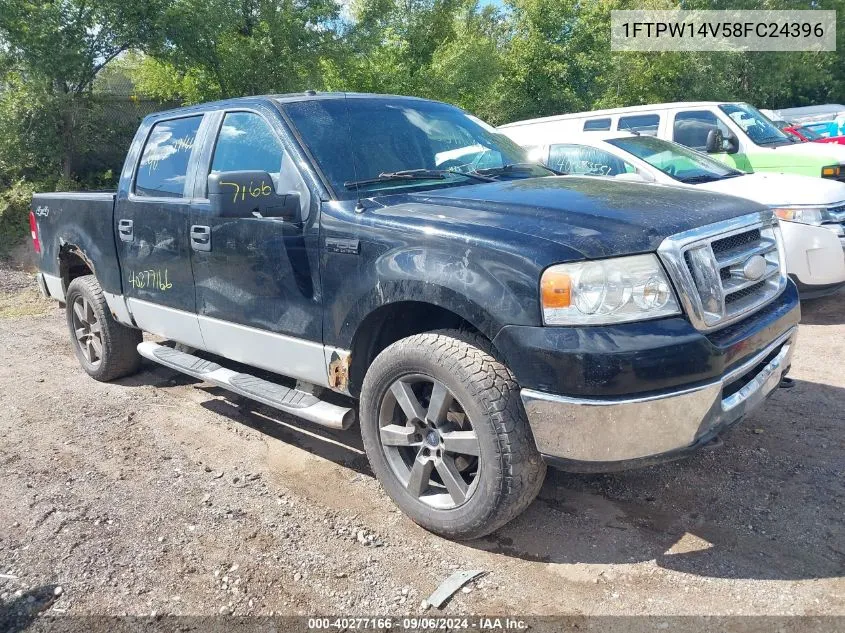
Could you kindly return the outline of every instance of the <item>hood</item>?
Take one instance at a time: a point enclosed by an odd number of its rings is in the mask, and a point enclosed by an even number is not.
[[[715,192],[743,197],[768,206],[807,205],[827,205],[845,201],[845,183],[819,178],[789,174],[767,173],[756,173],[742,176],[693,186],[697,188]]]
[[[588,259],[654,251],[666,237],[683,231],[762,210],[761,206],[747,200],[715,193],[660,185],[622,182],[598,178],[564,176],[505,181],[397,196],[395,200],[382,200],[392,206],[380,211],[389,215],[408,214],[420,220],[429,220],[434,224],[463,224],[478,230],[485,227],[514,232],[554,242],[575,250]]]
[[[845,163],[845,147],[836,144],[824,143],[813,143],[803,142],[771,148],[772,151],[782,154],[820,158],[827,158],[831,159],[831,163]]]

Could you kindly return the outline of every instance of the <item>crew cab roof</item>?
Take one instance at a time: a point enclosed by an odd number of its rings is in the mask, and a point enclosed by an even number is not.
[[[160,111],[150,115],[146,118],[153,119],[171,117],[175,114],[186,114],[203,112],[222,108],[239,107],[247,107],[262,104],[266,105],[271,102],[282,104],[303,101],[312,101],[329,100],[342,98],[359,99],[385,99],[427,101],[431,100],[408,96],[370,93],[304,91],[304,92],[263,95],[240,97],[203,103]]]

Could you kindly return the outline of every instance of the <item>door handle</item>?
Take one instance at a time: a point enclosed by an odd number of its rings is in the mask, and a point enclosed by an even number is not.
[[[190,236],[191,246],[193,250],[198,251],[207,252],[211,250],[211,232],[209,226],[197,225],[192,225],[190,231]]]
[[[120,219],[118,225],[118,230],[121,241],[127,242],[131,242],[134,238],[134,234],[133,221],[126,219]]]

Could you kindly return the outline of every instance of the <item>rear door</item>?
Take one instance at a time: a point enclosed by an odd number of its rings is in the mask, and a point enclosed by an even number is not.
[[[191,264],[189,232],[191,216],[191,189],[188,176],[195,159],[194,150],[203,128],[203,113],[175,118],[158,120],[147,129],[130,187],[119,195],[115,208],[115,236],[121,268],[123,291],[135,322],[143,329],[197,347],[203,347],[196,315],[195,287]]]

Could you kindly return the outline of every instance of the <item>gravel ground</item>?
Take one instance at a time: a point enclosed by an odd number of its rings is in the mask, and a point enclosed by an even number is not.
[[[845,396],[845,307],[842,294],[806,304],[793,371],[796,388],[778,391],[765,406],[725,438],[724,446],[675,463],[612,475],[577,476],[551,471],[539,498],[522,516],[490,537],[466,545],[443,540],[417,527],[397,511],[370,474],[357,429],[332,433],[149,363],[139,375],[109,384],[96,383],[80,369],[70,347],[62,310],[37,296],[30,273],[0,265],[0,624],[25,621],[35,613],[123,615],[178,614],[420,614],[423,600],[456,569],[483,569],[488,573],[431,614],[504,613],[590,615],[683,615],[706,614],[845,615],[845,468],[843,431]]]

